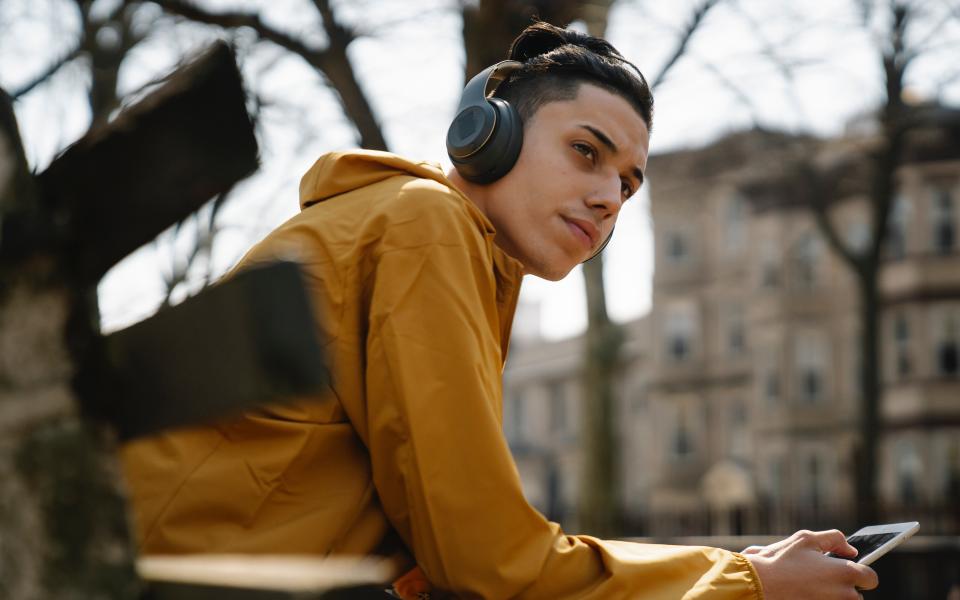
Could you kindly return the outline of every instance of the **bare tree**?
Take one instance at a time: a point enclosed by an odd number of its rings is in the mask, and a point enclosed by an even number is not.
[[[894,196],[897,188],[897,169],[902,163],[909,133],[918,124],[903,99],[905,74],[918,52],[907,45],[907,35],[917,7],[908,1],[892,0],[888,3],[889,27],[882,39],[880,51],[885,95],[878,112],[879,130],[875,145],[868,157],[867,192],[872,230],[870,241],[861,252],[851,248],[842,240],[830,217],[830,200],[837,199],[840,180],[836,171],[825,172],[807,164],[801,165],[801,174],[808,181],[810,205],[818,227],[832,249],[855,277],[860,301],[860,339],[861,371],[858,426],[859,444],[855,451],[855,505],[857,521],[863,524],[878,522],[879,516],[877,481],[878,461],[877,450],[882,432],[879,413],[882,396],[880,319],[882,307],[879,282]],[[869,20],[872,4],[864,0],[861,4],[865,23]]]
[[[941,7],[948,13],[941,19],[931,19],[934,23],[921,39],[912,40],[923,16],[929,17],[930,3],[907,0],[888,0],[878,3],[871,0],[855,0],[854,5],[862,16],[860,25],[868,30],[876,19],[887,24],[875,37],[881,71],[883,95],[875,113],[877,130],[864,154],[847,156],[830,165],[820,164],[812,156],[801,159],[793,166],[790,184],[808,206],[818,229],[832,251],[853,277],[859,295],[859,339],[860,368],[857,428],[858,435],[852,462],[855,473],[854,517],[859,524],[875,523],[880,519],[878,485],[878,450],[884,429],[879,412],[883,395],[881,359],[881,319],[883,308],[880,281],[889,236],[891,213],[899,183],[898,169],[907,162],[914,134],[927,127],[944,125],[929,122],[922,107],[910,106],[904,99],[907,74],[912,64],[930,48],[929,44],[950,21],[951,6]],[[855,195],[866,197],[871,234],[862,248],[854,247],[843,239],[831,217],[831,211],[837,202]],[[790,82],[794,70],[774,50],[765,53],[777,65],[778,71]]]

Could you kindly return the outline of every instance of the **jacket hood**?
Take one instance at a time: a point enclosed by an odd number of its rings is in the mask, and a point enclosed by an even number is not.
[[[320,157],[306,173],[301,180],[299,190],[301,210],[332,197],[364,187],[394,176],[411,176],[435,180],[463,195],[446,177],[438,164],[425,162],[413,162],[391,153],[368,150],[354,150],[350,151],[328,153]]]

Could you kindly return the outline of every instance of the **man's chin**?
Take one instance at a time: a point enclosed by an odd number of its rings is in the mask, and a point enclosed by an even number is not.
[[[524,275],[532,275],[545,280],[555,282],[564,279],[573,269],[573,267],[561,267],[559,268],[543,267],[532,269],[525,266],[524,271]]]

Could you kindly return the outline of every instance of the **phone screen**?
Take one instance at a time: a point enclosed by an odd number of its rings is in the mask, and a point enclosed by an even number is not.
[[[858,550],[857,559],[865,557],[879,548],[888,541],[896,537],[897,533],[880,533],[869,535],[856,535],[847,539],[847,542]]]

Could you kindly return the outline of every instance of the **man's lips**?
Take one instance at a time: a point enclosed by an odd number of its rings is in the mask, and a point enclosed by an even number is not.
[[[564,217],[564,219],[574,235],[581,239],[589,249],[595,246],[599,237],[599,230],[593,223],[587,220],[575,218]]]

